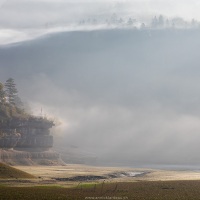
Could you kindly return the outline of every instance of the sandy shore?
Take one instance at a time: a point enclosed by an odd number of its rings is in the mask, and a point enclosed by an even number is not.
[[[68,178],[77,177],[98,176],[103,177],[98,180],[97,179],[93,180],[88,180],[93,182],[101,182],[105,179],[106,182],[120,182],[155,181],[160,181],[195,180],[200,180],[200,171],[192,171],[186,170],[188,171],[179,170],[181,171],[161,170],[154,169],[136,168],[110,167],[98,167],[82,165],[75,165],[70,164],[65,166],[14,166],[18,169],[22,170],[31,174],[37,178],[34,180],[0,180],[0,183],[3,184],[15,186],[22,186],[45,185],[59,185],[67,187],[75,185],[79,182],[84,182],[84,180],[75,179],[75,181],[67,181]],[[141,175],[133,177],[134,176],[129,176],[123,175],[124,172],[135,173],[142,173]],[[60,179],[67,179],[65,180],[58,180]]]
[[[164,170],[137,168],[109,167],[98,167],[82,165],[67,165],[65,166],[15,166],[16,168],[32,174],[37,178],[33,179],[0,179],[0,192],[2,199],[8,200],[7,196],[17,199],[43,199],[44,196],[47,199],[85,199],[88,197],[99,197],[103,199],[108,196],[114,199],[114,197],[123,197],[126,199],[133,199],[138,200],[142,199],[146,200],[153,199],[192,199],[199,199],[200,195],[200,171],[184,170]],[[92,177],[100,177],[100,179],[79,181],[79,177]],[[138,176],[133,177],[126,174],[135,175],[133,174],[142,173]],[[76,180],[69,181],[70,176],[72,178],[76,177]]]
[[[119,172],[149,172],[143,176],[131,177],[120,177],[120,179],[124,181],[125,180],[129,179],[134,180],[155,181],[177,180],[200,180],[200,171],[194,170],[195,171],[185,170],[160,170],[154,169],[138,168],[134,168],[112,167],[97,167],[84,165],[80,165],[70,164],[71,165],[61,166],[15,166],[16,168],[32,174],[32,175],[46,179],[49,179],[57,177],[64,178],[76,176],[94,175],[98,176],[102,176],[108,174]]]

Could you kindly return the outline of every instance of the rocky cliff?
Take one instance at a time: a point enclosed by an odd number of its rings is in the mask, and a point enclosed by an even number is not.
[[[25,149],[15,150],[17,149],[0,149],[0,162],[2,162],[11,165],[64,165],[65,163],[61,160],[60,155],[56,152],[50,149],[50,150],[33,149],[32,149],[28,151]]]
[[[1,122],[0,131],[0,161],[3,162],[14,165],[32,165],[36,164],[45,165],[51,165],[64,164],[60,158],[59,154],[51,150],[53,146],[53,137],[50,133],[50,128],[55,125],[53,122],[44,118],[40,117],[35,117],[31,116],[31,117],[24,119],[20,119],[18,118],[5,120]]]
[[[15,148],[13,147],[22,148],[45,148],[47,149],[52,147],[53,145],[53,136],[50,135],[50,128],[55,125],[54,124],[53,122],[44,118],[38,117],[31,117],[27,119],[13,119],[5,120],[1,123],[0,132],[0,148]]]
[[[59,153],[58,154],[50,149],[53,147],[53,137],[50,133],[50,129],[54,126],[54,122],[44,117],[37,117],[32,115],[27,112],[25,108],[23,103],[18,95],[18,91],[15,83],[13,78],[9,78],[4,84],[0,82],[0,162],[3,162],[11,164],[37,164],[60,163]]]

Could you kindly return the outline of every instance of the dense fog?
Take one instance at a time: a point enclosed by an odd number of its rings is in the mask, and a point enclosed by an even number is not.
[[[56,119],[57,125],[52,132],[55,139],[55,147],[61,147],[66,148],[72,146],[78,148],[80,152],[87,152],[97,157],[98,164],[111,165],[122,165],[179,164],[186,165],[199,163],[200,115],[200,92],[199,75],[200,29],[165,29],[155,30],[151,29],[141,30],[130,29],[126,30],[120,29],[112,30],[77,31],[49,34],[34,40],[1,46],[0,51],[0,79],[3,83],[9,76],[14,78],[23,101],[28,103],[34,114],[39,115],[45,115]]]

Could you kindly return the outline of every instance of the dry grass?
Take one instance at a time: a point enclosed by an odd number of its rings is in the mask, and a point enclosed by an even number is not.
[[[13,167],[6,165],[2,163],[0,163],[0,177],[1,179],[16,178],[21,178],[30,179],[35,178],[34,176],[26,172],[22,171],[18,169],[16,169]]]
[[[181,200],[187,199],[191,200],[200,199],[200,172],[196,171],[178,171],[160,170],[138,169],[118,168],[96,167],[80,165],[66,165],[68,166],[53,167],[29,166],[17,167],[17,168],[27,172],[31,172],[36,177],[41,177],[37,179],[24,180],[16,179],[9,177],[9,180],[3,179],[0,178],[0,200],[22,200],[20,199],[27,200],[31,199],[38,200],[53,200],[60,199],[73,200],[78,199],[82,200],[87,199],[118,199],[123,200],[127,199],[132,200],[146,200],[150,199],[165,200]],[[69,177],[85,175],[104,175],[113,172],[118,172],[120,171],[149,171],[150,173],[140,177],[125,177],[102,180],[90,182],[56,181],[53,177]],[[12,171],[11,167],[5,166]]]

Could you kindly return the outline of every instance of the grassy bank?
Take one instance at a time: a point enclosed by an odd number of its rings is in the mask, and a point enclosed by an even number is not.
[[[86,199],[128,199],[133,200],[158,199],[156,200],[163,199],[169,200],[174,199],[189,199],[193,200],[196,199],[200,199],[200,181],[165,181],[145,182],[141,182],[111,183],[107,183],[103,182],[100,184],[86,184],[79,183],[76,187],[72,188],[64,188],[55,186],[51,187],[50,186],[42,187],[10,187],[0,186],[0,200],[9,200],[13,199],[18,200],[27,200],[31,199],[38,200],[48,200],[65,199],[70,200],[81,199],[79,200]]]
[[[1,179],[14,178],[20,178],[31,179],[35,178],[34,176],[30,174],[15,168],[7,165],[3,163],[0,163],[0,177]]]

